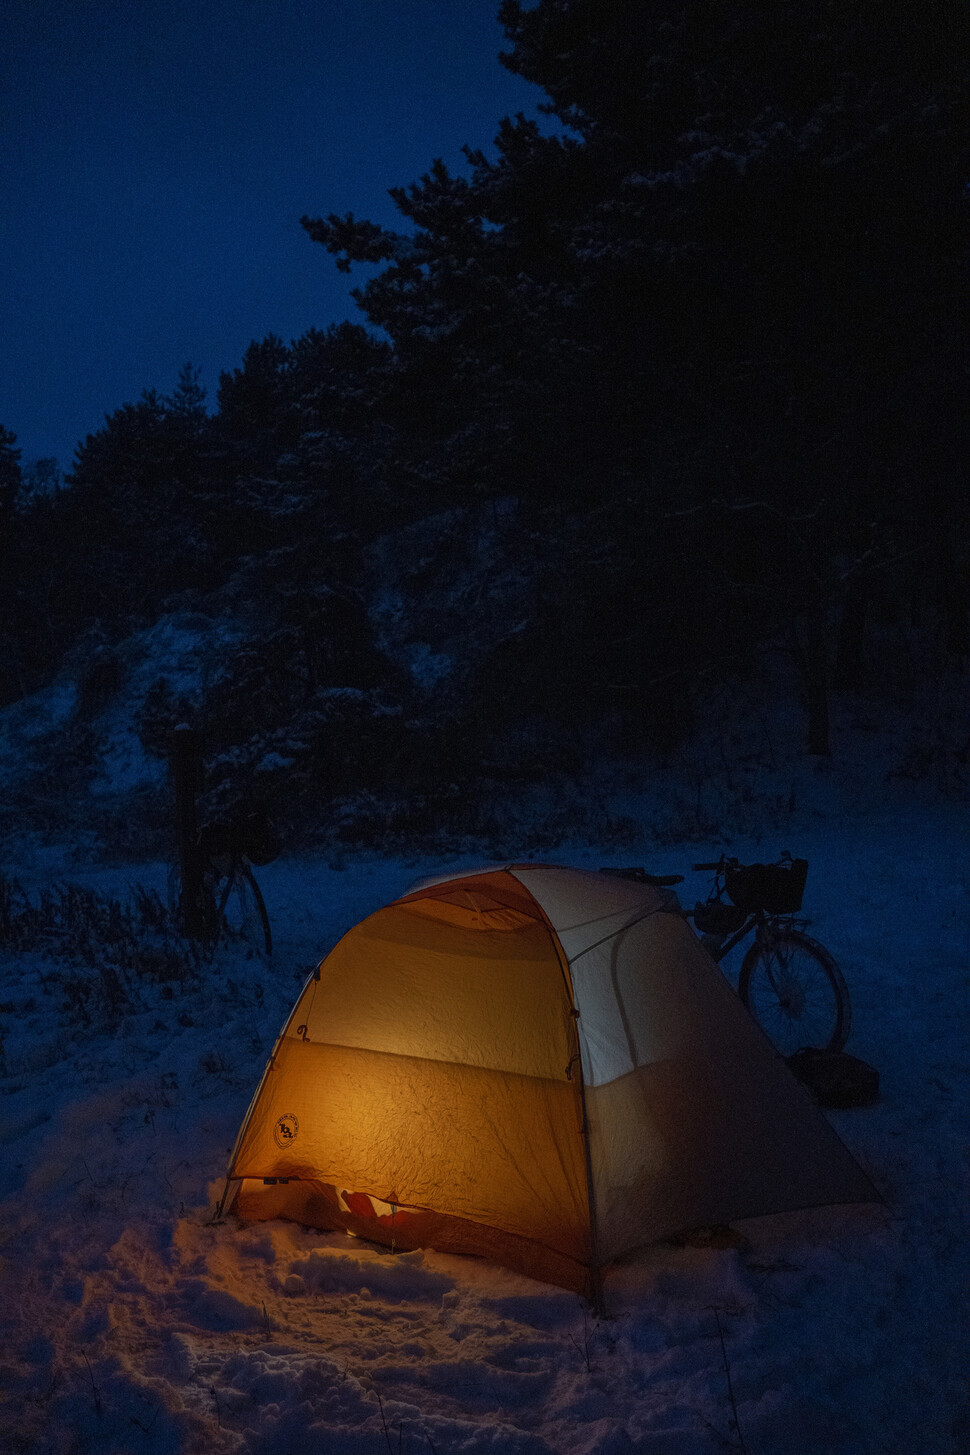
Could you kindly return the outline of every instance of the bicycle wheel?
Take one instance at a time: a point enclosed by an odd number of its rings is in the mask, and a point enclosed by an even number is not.
[[[777,930],[756,941],[744,957],[737,986],[742,1001],[781,1053],[786,1056],[808,1047],[832,1051],[841,1051],[849,1035],[850,1007],[847,985],[832,956],[816,941],[796,930]]]
[[[254,952],[268,956],[273,952],[270,924],[263,897],[248,863],[230,865],[227,874],[214,886],[220,931],[230,938],[244,940]]]

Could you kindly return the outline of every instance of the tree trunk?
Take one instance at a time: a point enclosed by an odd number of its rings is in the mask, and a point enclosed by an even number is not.
[[[824,619],[820,603],[811,608],[808,619],[806,654],[808,668],[806,684],[809,731],[808,752],[813,755],[826,756],[830,755],[830,731]]]
[[[842,690],[857,691],[863,686],[864,670],[864,643],[870,592],[869,582],[862,576],[856,576],[850,580],[843,600],[836,647],[835,685]]]
[[[962,661],[970,652],[970,615],[968,611],[967,593],[962,583],[951,577],[944,589],[943,601],[946,623],[946,643],[948,650]]]
[[[194,938],[205,938],[207,931],[203,882],[203,866],[199,843],[197,799],[202,787],[202,757],[200,736],[185,724],[173,730],[171,737],[172,766],[175,795],[176,830],[181,881],[181,895],[179,909],[183,933]]]
[[[807,751],[813,756],[830,756],[830,730],[824,617],[821,601],[812,603],[806,613],[805,645],[799,641],[796,622],[792,622],[793,655],[800,674],[808,722],[808,736]]]

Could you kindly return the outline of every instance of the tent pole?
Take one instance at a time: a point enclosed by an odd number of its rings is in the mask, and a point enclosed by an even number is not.
[[[217,1204],[214,1212],[212,1218],[208,1220],[207,1226],[217,1225],[223,1221],[229,1198],[231,1183],[235,1180],[231,1176],[227,1176],[222,1194]]]
[[[589,1140],[589,1123],[579,1027],[579,1016],[572,981],[571,964],[562,947],[555,929],[543,912],[544,916],[562,972],[569,999],[571,1020],[574,1034],[573,1056],[570,1065],[576,1065],[580,1107],[590,1233],[589,1300],[597,1317],[608,1318],[604,1299],[601,1270],[596,1262],[598,1247],[597,1222],[594,1183]]]
[[[606,1307],[605,1294],[601,1269],[594,1264],[589,1271],[589,1289],[588,1300],[596,1317],[601,1320],[609,1319],[610,1315]]]
[[[227,1173],[225,1189],[216,1210],[213,1221],[220,1218],[227,1201],[227,1195],[230,1184],[234,1179],[236,1159],[240,1149],[265,1083],[272,1068],[281,1043],[295,1017],[310,984],[319,979],[319,966],[312,975],[308,977],[291,1011],[277,1037],[237,1135],[231,1154]]]
[[[586,1102],[585,1085],[580,1057],[577,1061],[582,1119],[582,1131],[587,1187],[587,1198],[589,1214],[591,1262],[589,1270],[590,1292],[590,1301],[597,1318],[607,1318],[601,1270],[596,1260],[598,1240],[594,1187],[589,1140],[589,1125]],[[578,1043],[578,1025],[576,1032]]]

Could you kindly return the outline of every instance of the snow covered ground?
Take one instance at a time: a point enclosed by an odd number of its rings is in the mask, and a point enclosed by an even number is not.
[[[577,1297],[477,1260],[425,1252],[396,1256],[347,1237],[306,1232],[291,1224],[208,1224],[230,1147],[275,1035],[307,971],[351,924],[442,864],[352,859],[340,870],[322,860],[283,860],[259,872],[277,937],[272,964],[224,949],[199,981],[130,985],[129,1004],[113,1013],[90,986],[91,1024],[77,1025],[70,976],[96,975],[35,954],[5,955],[0,1010],[5,1047],[0,1092],[3,1297],[0,1306],[0,1450],[58,1455],[144,1455],[239,1451],[249,1455],[546,1455],[705,1455],[743,1449],[753,1455],[962,1455],[970,1448],[967,1182],[970,1111],[970,903],[965,826],[942,810],[908,809],[903,817],[816,822],[761,844],[733,840],[731,852],[770,859],[784,846],[811,858],[806,906],[815,932],[840,958],[854,999],[852,1049],[881,1070],[883,1095],[876,1107],[830,1114],[834,1125],[885,1195],[886,1206],[818,1210],[739,1223],[744,1248],[651,1247],[609,1272],[605,1288],[613,1317],[599,1322]],[[554,857],[572,864],[647,863],[657,871],[683,868],[706,851],[695,844],[607,853],[580,843]],[[70,871],[70,878],[117,891],[132,882],[163,888],[164,865]],[[49,856],[17,869],[37,889],[58,867]],[[686,903],[705,888],[699,875],[684,885]]]

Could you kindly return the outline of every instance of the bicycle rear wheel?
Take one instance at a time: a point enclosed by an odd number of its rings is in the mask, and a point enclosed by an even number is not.
[[[788,1056],[807,1047],[839,1052],[847,1041],[850,1025],[850,1006],[847,985],[832,956],[816,941],[796,930],[777,930],[756,941],[743,960],[738,985],[740,998],[783,1056]]]
[[[261,892],[248,863],[232,865],[226,875],[215,887],[214,893],[218,909],[218,921],[221,933],[225,933],[230,939],[242,939],[256,954],[272,955],[272,940],[269,919]]]

